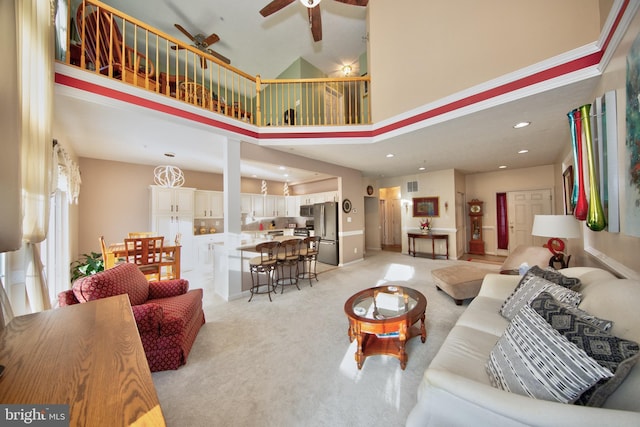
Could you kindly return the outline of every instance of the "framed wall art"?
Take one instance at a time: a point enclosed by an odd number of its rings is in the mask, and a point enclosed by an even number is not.
[[[439,197],[423,197],[421,198],[413,198],[413,217],[439,217]]]

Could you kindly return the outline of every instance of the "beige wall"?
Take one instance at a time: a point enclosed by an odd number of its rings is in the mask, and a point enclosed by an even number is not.
[[[517,169],[511,170],[507,169],[494,172],[466,175],[466,201],[477,199],[483,201],[485,213],[483,220],[483,227],[486,253],[497,254],[497,227],[496,194],[503,192],[550,189],[552,194],[556,194],[555,188],[557,184],[557,179],[554,165],[549,165],[530,168]],[[558,205],[554,202],[553,206]]]
[[[439,216],[433,219],[433,227],[439,233],[449,234],[449,253],[452,258],[457,252],[455,226],[455,172],[452,168],[448,170],[422,173],[383,179],[379,180],[378,184],[381,190],[380,198],[401,198],[402,230],[402,250],[405,254],[408,250],[406,236],[408,230],[419,228],[419,219],[413,217],[412,200],[417,197],[439,197]],[[406,192],[408,181],[418,181],[418,191],[410,193]],[[399,187],[399,195],[388,193],[382,189]],[[417,242],[419,252],[425,250],[420,247],[424,242]]]
[[[77,251],[71,253],[72,260],[77,258],[78,254],[100,250],[98,239],[103,234],[107,243],[118,242],[130,231],[144,231],[149,229],[150,214],[149,201],[149,186],[153,184],[153,166],[140,165],[118,162],[81,158],[79,164],[83,179],[77,214],[78,244]],[[364,197],[362,193],[362,178],[359,171],[303,158],[261,147],[253,146],[246,149],[247,157],[255,160],[255,155],[263,161],[292,167],[309,169],[328,174],[335,174],[337,178],[324,180],[316,184],[308,184],[297,189],[299,191],[305,190],[305,194],[315,192],[340,190],[341,199],[350,198],[355,212],[347,216],[340,208],[340,232],[342,233],[343,257],[340,263],[346,263],[361,259],[364,249]],[[223,175],[183,170],[185,181],[185,187],[207,190],[221,191],[223,187]],[[260,194],[262,180],[249,178],[242,178],[241,192]],[[283,195],[283,182],[267,181],[270,194]]]
[[[107,243],[120,242],[129,231],[144,231],[150,228],[149,186],[153,184],[153,166],[140,165],[120,162],[81,158],[79,164],[83,179],[77,212],[78,236],[78,247],[71,254],[72,259],[77,258],[78,254],[94,251],[99,252],[98,237],[103,234]],[[223,191],[223,176],[219,174],[184,170],[185,182],[184,187],[216,191]],[[241,184],[242,192],[259,194],[261,189],[261,179],[243,178]],[[282,195],[283,182],[268,181],[268,188],[273,189],[272,194]],[[72,224],[76,223],[72,217]]]
[[[372,81],[371,98],[374,123],[503,75],[596,41],[600,33],[600,2],[596,0],[539,0],[533,1],[515,0],[463,0],[449,1],[417,0],[369,1],[369,21],[368,68]],[[501,16],[499,26],[491,26],[497,15]],[[394,82],[394,84],[375,84],[375,82]]]

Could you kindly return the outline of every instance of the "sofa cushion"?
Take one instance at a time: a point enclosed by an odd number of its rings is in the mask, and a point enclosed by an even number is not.
[[[500,313],[507,319],[512,320],[522,307],[526,306],[530,301],[544,291],[553,295],[558,301],[571,306],[577,306],[580,302],[581,298],[581,294],[537,276],[526,274],[514,291],[505,301],[501,308]]]
[[[147,301],[149,292],[149,287],[147,279],[134,263],[123,263],[102,272],[76,280],[73,286],[73,292],[77,299],[81,303],[122,294],[128,294],[131,305],[138,305]]]
[[[515,316],[491,352],[486,368],[492,384],[497,388],[538,399],[557,401],[565,403],[574,402],[582,393],[590,388],[601,379],[612,377],[612,373],[556,331],[530,306],[525,305]]]
[[[552,282],[556,284],[570,289],[575,290],[581,286],[581,281],[577,278],[567,277],[560,272],[551,267],[542,268],[536,265],[535,265],[526,272],[536,276],[541,277]]]
[[[531,307],[553,327],[571,342],[584,351],[592,358],[612,372],[615,376],[600,381],[580,396],[576,403],[587,406],[602,406],[610,394],[614,392],[626,377],[631,369],[636,363],[640,354],[638,344],[632,341],[621,339],[609,334],[594,326],[591,317],[586,320],[577,313],[559,303],[549,294],[544,292],[532,301]]]

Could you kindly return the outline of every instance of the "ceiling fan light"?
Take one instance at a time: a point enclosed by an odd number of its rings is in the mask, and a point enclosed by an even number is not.
[[[317,6],[320,2],[322,0],[299,0],[305,7],[309,8],[313,8]]]

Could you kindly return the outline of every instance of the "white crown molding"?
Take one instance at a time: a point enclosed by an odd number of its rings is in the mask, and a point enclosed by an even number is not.
[[[633,0],[629,1],[628,5],[617,26],[612,35],[611,33],[614,25],[626,0],[615,0],[610,12],[604,25],[599,39],[596,43],[599,49],[603,48],[607,39],[611,34],[611,38],[607,46],[599,65],[599,70],[605,70],[612,58],[616,49],[622,40],[631,22],[634,18],[640,6],[640,2]]]

